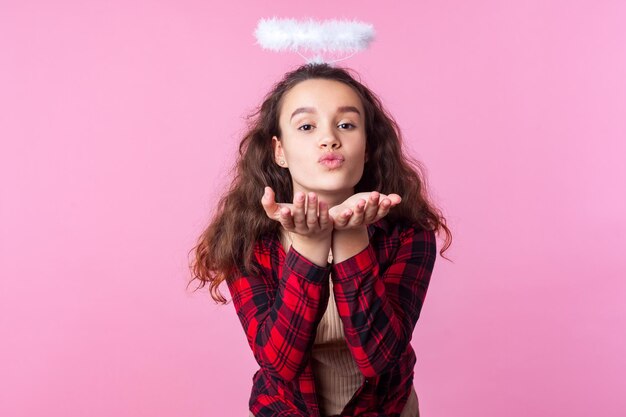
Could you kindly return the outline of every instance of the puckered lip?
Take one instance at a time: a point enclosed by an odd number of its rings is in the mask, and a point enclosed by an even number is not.
[[[337,160],[344,161],[345,158],[342,155],[334,153],[327,153],[325,154],[319,158],[318,162],[322,162],[328,160],[332,161],[333,160]]]

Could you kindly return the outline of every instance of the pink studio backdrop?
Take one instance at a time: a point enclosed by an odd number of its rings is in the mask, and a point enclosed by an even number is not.
[[[423,416],[625,416],[623,381],[626,370],[626,235],[626,116],[626,3],[622,1],[410,1],[389,3],[354,1],[303,2],[120,1],[2,1],[0,9],[0,415],[8,417],[39,416],[246,416],[252,376],[257,368],[232,304],[216,306],[205,291],[186,290],[188,255],[227,179],[245,117],[282,73],[303,62],[299,55],[266,52],[254,44],[252,33],[260,17],[354,18],[374,24],[378,37],[370,49],[342,63],[357,70],[397,118],[412,153],[426,164],[431,194],[447,216],[454,238],[448,261],[439,257],[412,343],[418,355],[415,383]]]

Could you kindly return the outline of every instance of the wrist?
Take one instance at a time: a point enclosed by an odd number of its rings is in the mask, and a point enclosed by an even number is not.
[[[290,242],[292,247],[299,253],[313,263],[321,267],[326,267],[328,264],[328,256],[331,246],[332,236],[330,233],[326,236],[318,237],[319,236],[314,237],[299,235],[291,232],[290,237]]]

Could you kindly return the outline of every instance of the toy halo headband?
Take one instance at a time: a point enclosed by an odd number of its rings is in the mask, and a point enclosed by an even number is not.
[[[255,33],[256,41],[264,49],[279,51],[289,50],[296,52],[309,63],[325,63],[332,64],[351,57],[356,53],[367,48],[374,37],[373,25],[356,21],[342,20],[332,20],[316,21],[311,19],[304,21],[298,21],[294,19],[282,19],[272,18],[259,20]],[[336,56],[345,56],[342,58],[329,61],[324,58],[322,53],[329,53]],[[312,51],[318,55],[308,58],[302,54],[300,50]]]

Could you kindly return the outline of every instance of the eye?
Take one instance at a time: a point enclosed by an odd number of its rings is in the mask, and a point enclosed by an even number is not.
[[[345,126],[349,126],[349,127],[350,128],[348,129],[356,128],[356,126],[354,124],[350,123],[343,123],[338,126],[340,127],[344,126],[344,129],[345,128],[348,128],[348,127],[345,127]]]
[[[312,127],[314,127],[310,124],[305,124],[299,127],[298,126],[298,130],[307,131],[311,130]]]

